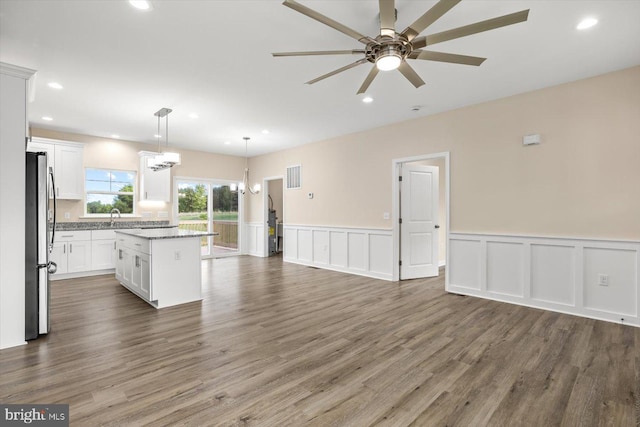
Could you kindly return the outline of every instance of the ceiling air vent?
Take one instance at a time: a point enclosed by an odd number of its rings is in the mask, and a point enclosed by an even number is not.
[[[297,189],[301,188],[301,165],[291,166],[287,167],[287,174],[286,189]]]

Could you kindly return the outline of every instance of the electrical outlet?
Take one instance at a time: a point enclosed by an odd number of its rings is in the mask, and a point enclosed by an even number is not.
[[[385,220],[389,220],[390,218],[390,213],[388,212],[384,212],[383,215],[383,219]]]
[[[609,275],[603,274],[599,274],[598,277],[598,284],[601,286],[609,286]]]
[[[175,251],[175,260],[181,260],[181,252],[179,251]]]
[[[64,218],[66,219],[70,219],[70,212],[65,212],[64,214]]]

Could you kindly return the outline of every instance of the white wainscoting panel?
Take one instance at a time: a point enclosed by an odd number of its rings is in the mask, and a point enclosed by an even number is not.
[[[368,248],[367,239],[367,234],[359,232],[347,232],[348,246],[348,268],[352,270],[367,271],[367,254],[366,252]]]
[[[329,231],[323,230],[312,230],[313,246],[313,262],[316,264],[329,264]]]
[[[245,223],[244,232],[244,237],[246,252],[249,255],[263,257],[267,256],[264,252],[264,233],[265,231],[263,223]]]
[[[584,246],[584,306],[590,309],[630,315],[635,315],[637,308],[635,302],[637,290],[637,276],[636,253],[631,250],[604,248],[595,248]],[[599,285],[598,280],[600,275],[608,275],[608,286]]]
[[[369,257],[369,267],[372,272],[383,275],[392,271],[392,267],[393,253],[392,254],[393,245],[392,236],[385,234],[377,234],[369,233],[369,247],[368,251]]]
[[[284,245],[284,251],[283,255],[284,259],[290,258],[294,259],[298,259],[298,246],[297,229],[289,229],[285,228],[283,231],[283,235]]]
[[[311,262],[313,259],[313,239],[312,230],[299,229],[297,234],[298,240],[298,259],[305,262]]]
[[[330,264],[334,267],[343,269],[347,267],[348,255],[347,236],[345,232],[339,231],[330,231]]]
[[[520,243],[512,243],[491,241],[487,241],[487,292],[522,297],[524,277],[523,272],[523,259],[524,245]]]
[[[449,248],[451,259],[455,259],[459,261],[454,263],[449,262],[449,275],[450,273],[449,283],[455,283],[456,287],[480,290],[484,279],[482,275],[481,254],[482,247],[480,241],[472,240],[465,240],[461,239],[451,239],[447,244]]]
[[[575,302],[575,248],[568,246],[531,244],[531,298],[535,300],[572,306]]]
[[[640,242],[634,241],[494,235],[463,233],[450,233],[448,245],[449,249],[449,275],[446,286],[448,292],[475,296],[587,317],[631,325],[640,327],[640,282],[639,277],[640,255]],[[607,280],[603,284],[601,279],[603,275]]]
[[[355,274],[387,280],[392,280],[393,243],[391,230],[292,225],[284,225],[284,261]]]

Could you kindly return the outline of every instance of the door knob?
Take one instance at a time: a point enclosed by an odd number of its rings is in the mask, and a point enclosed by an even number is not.
[[[435,225],[434,228],[438,229],[441,227],[439,225]]]

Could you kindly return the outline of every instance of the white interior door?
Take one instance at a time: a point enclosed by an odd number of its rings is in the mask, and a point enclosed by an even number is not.
[[[438,275],[438,248],[439,226],[438,222],[439,202],[439,176],[438,167],[402,164],[402,176],[400,200],[401,235],[400,254],[400,279],[408,279],[424,277],[433,277]]]

